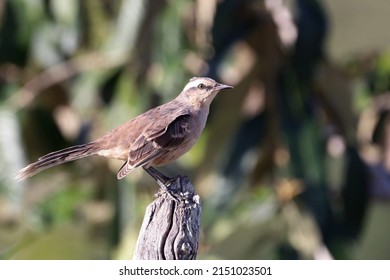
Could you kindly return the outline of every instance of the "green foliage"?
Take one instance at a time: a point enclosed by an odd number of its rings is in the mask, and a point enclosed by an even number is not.
[[[76,218],[77,218],[77,212],[82,205],[87,200],[91,199],[91,192],[83,187],[82,185],[70,185],[61,190],[52,194],[38,204],[36,208],[36,214],[43,218],[43,222],[48,226],[56,226],[56,225],[69,222]]]
[[[375,212],[367,211],[373,185],[385,186],[381,191],[386,194],[388,171],[382,162],[389,162],[385,138],[387,114],[390,109],[386,97],[390,89],[390,53],[378,43],[375,52],[367,47],[359,52],[354,51],[355,42],[346,36],[356,32],[366,44],[365,34],[355,28],[343,35],[342,47],[351,46],[349,54],[335,60],[330,54],[334,42],[329,29],[329,20],[337,17],[340,10],[356,14],[359,9],[346,9],[345,3],[328,1],[330,7],[328,16],[318,0],[291,1],[298,13],[278,1],[153,1],[131,0],[111,1],[81,0],[12,0],[0,5],[0,248],[1,258],[56,259],[130,258],[146,206],[157,190],[156,184],[140,170],[118,183],[115,174],[123,163],[95,157],[52,169],[18,184],[12,177],[16,171],[43,154],[71,145],[87,142],[148,109],[174,98],[191,76],[209,75],[235,87],[234,92],[220,94],[212,104],[207,126],[199,142],[186,156],[164,170],[170,175],[189,174],[203,203],[201,258],[316,258],[316,250],[328,249],[331,257],[342,258],[388,256],[377,247],[387,242],[380,231],[386,227],[377,226],[388,211],[386,207],[375,207]],[[374,146],[371,142],[373,129],[382,137]],[[342,13],[343,20],[369,17],[351,14],[349,18]],[[345,28],[335,23],[334,32]],[[364,1],[354,1],[353,5],[361,6]],[[287,43],[282,34],[290,36]]]

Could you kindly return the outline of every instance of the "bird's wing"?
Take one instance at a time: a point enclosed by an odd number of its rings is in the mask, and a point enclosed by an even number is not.
[[[189,126],[190,122],[190,114],[180,114],[170,122],[164,124],[157,122],[146,128],[134,142],[131,146],[127,162],[122,167],[118,173],[118,178],[122,178],[135,168],[142,166],[150,162],[154,159],[179,146],[188,139]]]
[[[168,151],[174,149],[182,144],[188,138],[188,131],[190,116],[191,115],[185,114],[178,116],[171,122],[163,127],[155,127],[153,126],[146,130],[136,139],[131,148],[129,154],[129,163],[133,165],[140,166]]]

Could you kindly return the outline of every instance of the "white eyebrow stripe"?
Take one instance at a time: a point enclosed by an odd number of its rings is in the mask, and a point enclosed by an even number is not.
[[[185,86],[184,90],[188,90],[190,88],[195,87],[203,80],[193,80],[195,81],[191,81]]]

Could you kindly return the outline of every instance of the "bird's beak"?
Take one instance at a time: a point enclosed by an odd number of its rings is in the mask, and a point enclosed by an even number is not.
[[[215,87],[215,90],[219,90],[218,91],[226,89],[233,89],[233,87],[229,85],[219,84],[218,83]]]

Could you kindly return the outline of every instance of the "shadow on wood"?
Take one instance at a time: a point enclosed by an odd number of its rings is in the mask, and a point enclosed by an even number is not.
[[[143,222],[137,242],[136,248],[133,259],[137,260],[190,260],[196,258],[199,242],[201,218],[201,205],[199,196],[195,194],[194,188],[187,176],[179,176],[169,185],[169,192],[162,189],[157,193],[153,202],[147,207]]]

